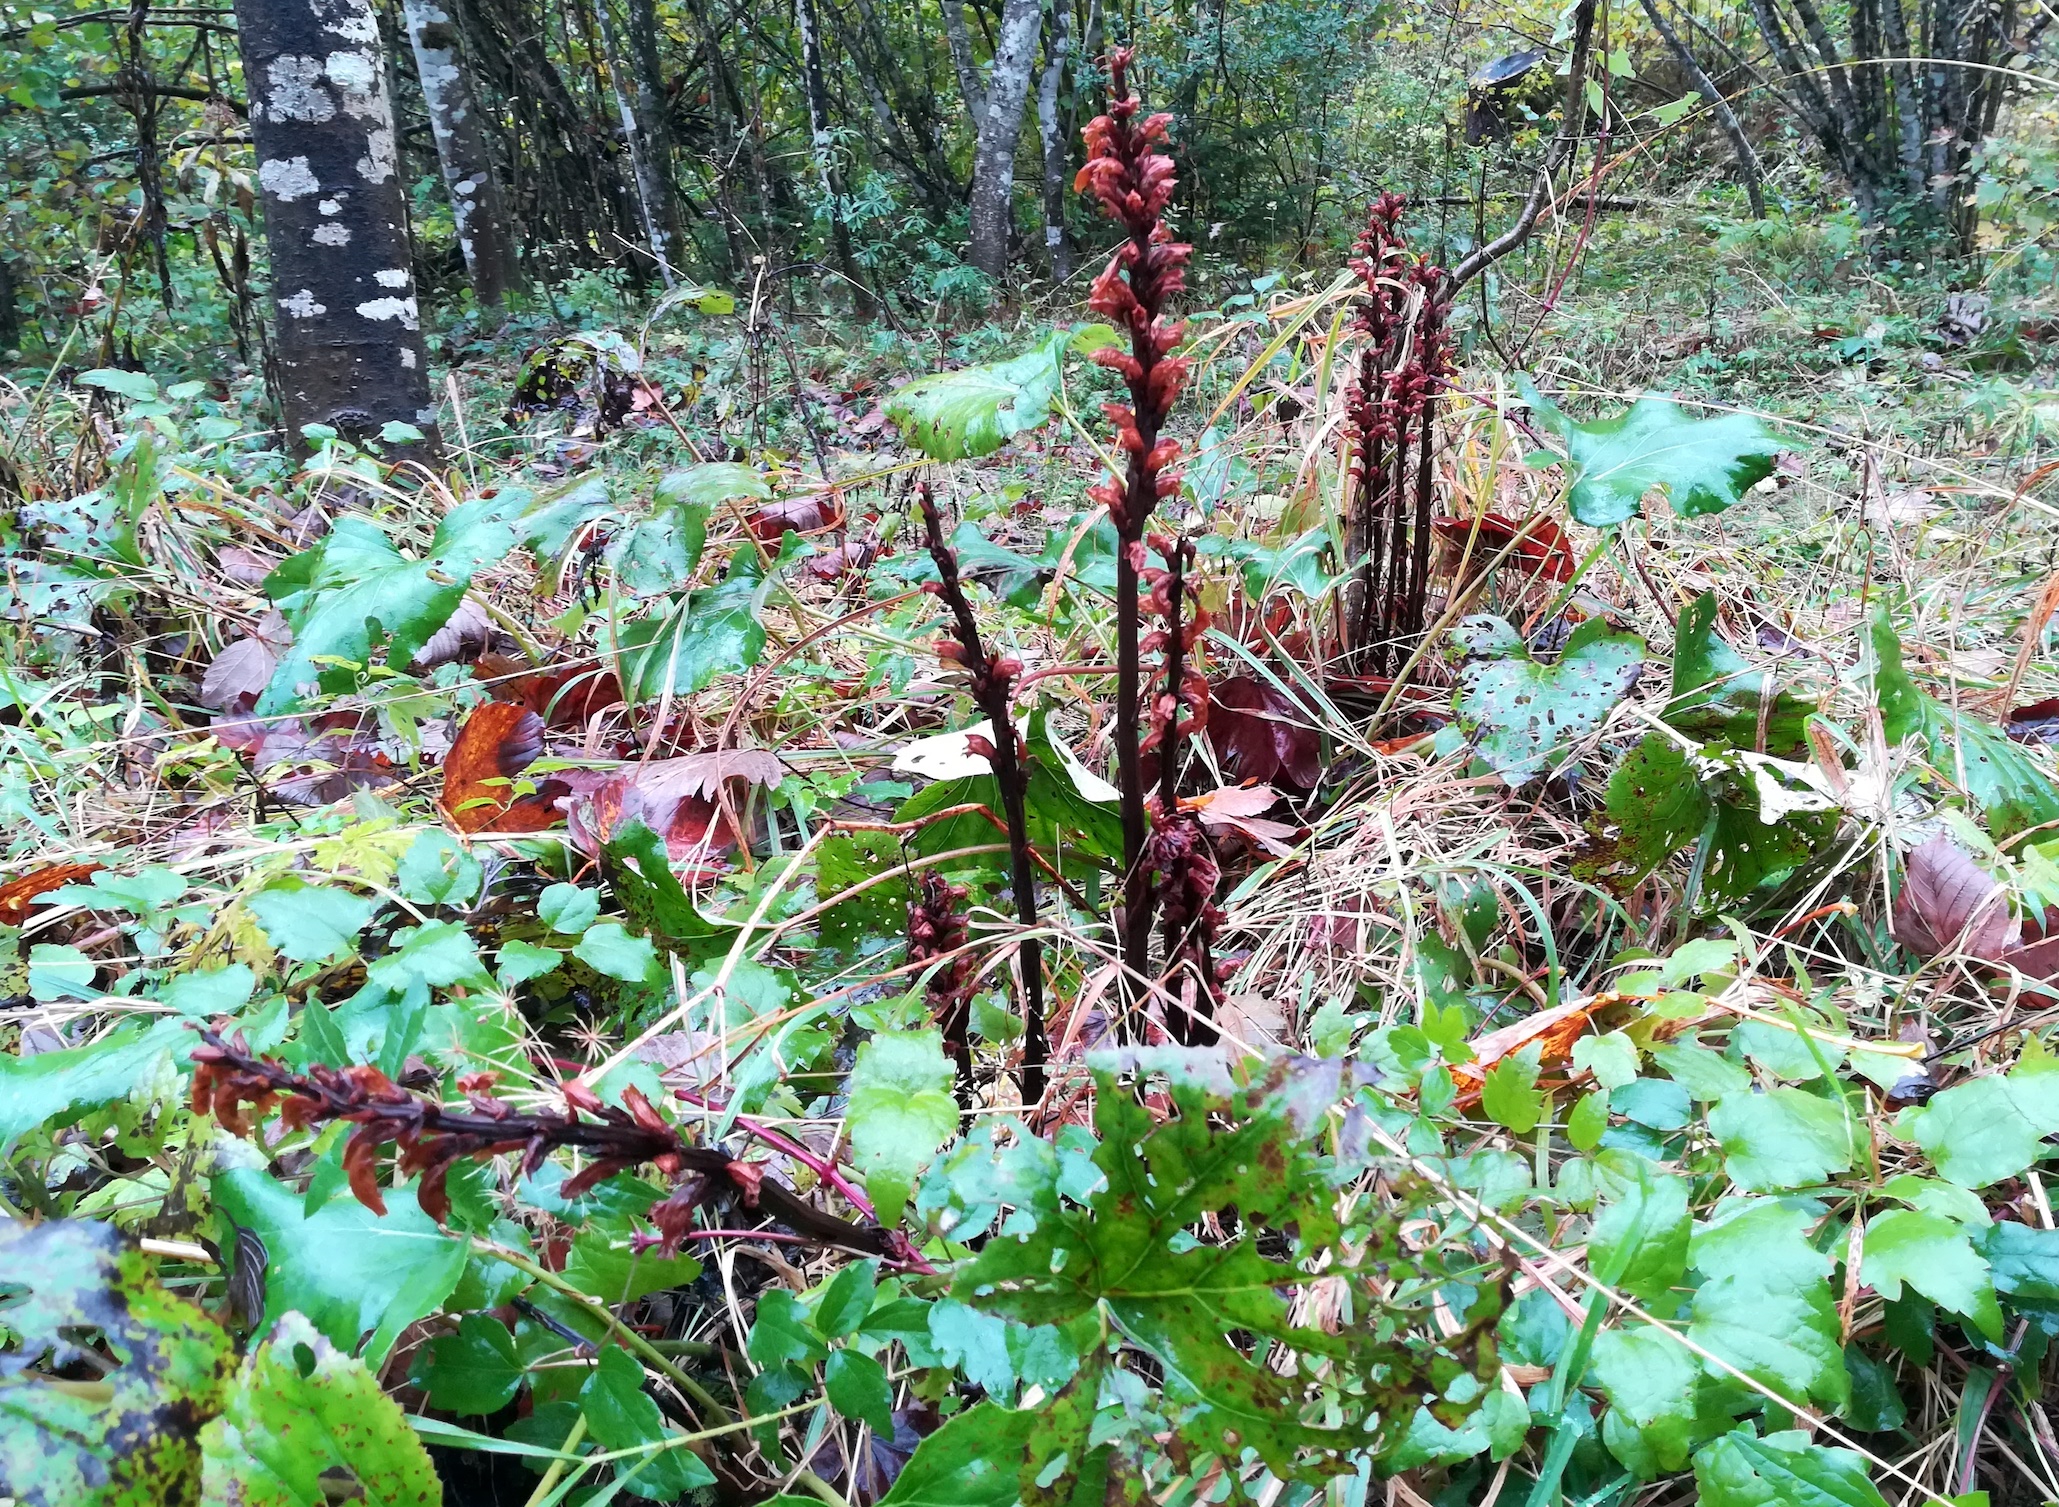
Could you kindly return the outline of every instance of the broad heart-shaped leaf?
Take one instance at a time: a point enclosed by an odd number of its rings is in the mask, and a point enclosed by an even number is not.
[[[912,1188],[916,1175],[936,1151],[957,1129],[960,1110],[952,1093],[952,1068],[943,1051],[940,1031],[881,1032],[861,1045],[850,1077],[847,1121],[855,1164],[880,1191],[874,1195],[886,1218],[885,1205],[897,1209]]]
[[[1458,720],[1482,759],[1511,786],[1519,786],[1558,766],[1575,745],[1599,729],[1613,708],[1636,682],[1645,654],[1644,642],[1633,634],[1611,632],[1604,619],[1592,619],[1573,632],[1556,664],[1541,665],[1529,660],[1520,638],[1501,619],[1474,617],[1461,624],[1460,635],[1479,656],[1460,670],[1457,698]]]
[[[731,574],[718,585],[697,590],[673,610],[622,625],[617,636],[626,693],[632,702],[652,700],[668,693],[681,697],[700,691],[720,675],[738,673],[757,664],[767,639],[760,613],[762,580],[751,570],[749,560],[741,558],[731,566]]]
[[[428,1453],[400,1410],[365,1365],[335,1348],[302,1314],[287,1313],[240,1366],[222,1413],[203,1430],[203,1500],[206,1507],[302,1507],[330,1500],[329,1484],[355,1488],[351,1497],[371,1507],[431,1507],[442,1502],[442,1487]]]
[[[1798,1088],[1784,1087],[1762,1093],[1748,1092],[1724,1096],[1709,1113],[1708,1126],[1723,1145],[1726,1173],[1740,1190],[1755,1192],[1803,1187],[1848,1170],[1852,1166],[1857,1119],[1847,1108]]]
[[[2022,1172],[2041,1156],[2044,1137],[2059,1132],[2059,1057],[2027,1051],[2008,1075],[1988,1075],[1940,1092],[1922,1106],[1905,1109],[1897,1119],[1897,1131],[1914,1142],[1928,1155],[1941,1177],[1968,1189],[1978,1189]]]
[[[263,927],[271,944],[287,957],[298,962],[330,962],[355,952],[356,940],[378,909],[378,902],[329,886],[311,885],[295,876],[284,876],[245,902]]]
[[[980,457],[997,450],[1017,433],[1041,426],[1047,419],[1060,382],[1062,359],[1068,347],[1086,352],[1116,342],[1113,330],[1092,324],[1077,331],[1061,330],[1017,357],[922,377],[899,388],[888,400],[884,409],[908,441],[932,459],[945,461]]]
[[[1589,1236],[1589,1264],[1599,1281],[1647,1303],[1666,1297],[1684,1276],[1688,1254],[1689,1228],[1687,1185],[1682,1178],[1653,1173],[1640,1165],[1636,1181],[1597,1214]]]
[[[133,1507],[195,1500],[201,1458],[195,1434],[200,1423],[218,1409],[234,1353],[227,1334],[199,1308],[159,1287],[144,1256],[110,1225],[62,1220],[35,1225],[0,1223],[0,1320],[18,1343],[0,1359],[0,1493],[23,1507]],[[25,1374],[32,1365],[46,1371],[70,1365],[96,1350],[87,1337],[98,1330],[121,1362],[104,1377],[108,1393],[99,1398]]]
[[[1992,1340],[2002,1339],[2002,1320],[1987,1261],[1974,1251],[1967,1228],[1941,1215],[1913,1209],[1891,1209],[1874,1215],[1866,1225],[1861,1279],[1890,1301],[1901,1298],[1904,1283],[1945,1309],[1961,1315]]]
[[[1040,1211],[1028,1229],[1014,1219],[953,1272],[951,1295],[965,1305],[1019,1325],[1057,1325],[1105,1314],[1106,1351],[1082,1357],[1083,1376],[1131,1347],[1148,1353],[1163,1381],[1151,1403],[1196,1457],[1253,1451],[1283,1480],[1313,1481],[1346,1468],[1355,1451],[1379,1453],[1401,1441],[1423,1399],[1480,1396],[1454,1384],[1475,1365],[1494,1376],[1491,1347],[1453,1341],[1471,1362],[1389,1341],[1389,1316],[1403,1329],[1422,1322],[1429,1296],[1446,1277],[1482,1278],[1472,1257],[1437,1248],[1405,1256],[1395,1234],[1404,1220],[1385,1214],[1352,1242],[1353,1258],[1325,1267],[1320,1280],[1345,1284],[1355,1319],[1338,1334],[1295,1322],[1291,1292],[1319,1279],[1306,1263],[1261,1253],[1260,1230],[1288,1241],[1281,1253],[1341,1252],[1335,1190],[1313,1129],[1343,1089],[1343,1063],[1292,1060],[1271,1064],[1260,1081],[1238,1088],[1219,1054],[1162,1049],[1098,1055],[1088,1061],[1097,1078],[1098,1182],[1078,1200],[1060,1202],[1055,1186],[1013,1189],[1010,1200]],[[1234,1209],[1239,1236],[1225,1244],[1197,1243],[1187,1233],[1204,1215]],[[1168,1078],[1169,1118],[1147,1108],[1129,1074]],[[1060,1183],[1059,1160],[1018,1163],[1017,1179]],[[1483,1285],[1468,1319],[1490,1324],[1498,1309],[1498,1289]],[[1432,1413],[1447,1429],[1462,1425],[1473,1406],[1432,1400]],[[1156,1454],[1151,1424],[1116,1446]],[[1323,1385],[1317,1373],[1355,1378],[1349,1390]]]
[[[1961,790],[1986,819],[1991,835],[2001,842],[2029,829],[2059,820],[2059,788],[2043,767],[1999,728],[1968,711],[1947,706],[1919,689],[1904,667],[1901,644],[1884,603],[1875,605],[1871,626],[1871,641],[1875,662],[1874,689],[1885,735],[1891,745],[1918,738],[1928,748],[1930,766]]]
[[[365,1358],[376,1366],[405,1327],[432,1312],[450,1295],[465,1272],[468,1242],[444,1233],[419,1207],[410,1189],[386,1189],[387,1215],[377,1216],[351,1196],[337,1197],[308,1215],[302,1197],[257,1168],[236,1168],[216,1176],[211,1186],[217,1211],[259,1236],[267,1256],[263,1285],[267,1326],[289,1311],[300,1311],[339,1348],[354,1352],[367,1332],[373,1334]],[[223,1239],[223,1247],[240,1249],[233,1240]]]
[[[1667,399],[1642,397],[1618,417],[1585,424],[1574,422],[1524,378],[1519,389],[1538,416],[1567,442],[1570,483],[1567,508],[1578,522],[1594,528],[1621,523],[1637,514],[1644,496],[1654,488],[1663,489],[1677,514],[1691,517],[1722,511],[1771,473],[1775,454],[1793,447],[1754,418],[1738,413],[1698,419]]]
[[[295,635],[255,708],[261,716],[292,711],[300,705],[303,687],[317,683],[333,689],[349,689],[356,677],[317,661],[332,658],[367,667],[380,635],[391,667],[403,668],[457,609],[476,569],[499,560],[515,545],[515,534],[500,516],[506,502],[481,499],[455,508],[438,527],[427,555],[419,559],[406,558],[372,521],[356,514],[339,518],[329,536],[306,552],[286,560],[266,581],[265,588],[288,618]]]
[[[125,1026],[88,1046],[22,1057],[13,1053],[0,1054],[0,1154],[9,1150],[20,1137],[39,1127],[60,1128],[81,1115],[123,1099],[161,1072],[187,1061],[197,1037],[179,1020],[160,1020],[148,1025]]]
[[[1839,1342],[1840,1326],[1835,1302],[1826,1278],[1795,1279],[1789,1276],[1743,1271],[1710,1278],[1696,1292],[1689,1334],[1703,1348],[1750,1377],[1799,1403],[1812,1400],[1830,1407],[1842,1406],[1849,1393],[1849,1379]],[[1712,1363],[1706,1367],[1712,1376],[1728,1375]]]
[[[1884,1499],[1869,1479],[1861,1456],[1853,1452],[1810,1444],[1807,1435],[1797,1430],[1756,1437],[1742,1428],[1710,1442],[1694,1455],[1694,1469],[1700,1507],[1887,1507]]]

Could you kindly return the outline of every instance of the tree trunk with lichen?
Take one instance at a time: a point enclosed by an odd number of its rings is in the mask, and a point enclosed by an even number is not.
[[[302,445],[304,425],[327,425],[351,440],[376,439],[387,423],[411,424],[435,445],[435,414],[413,280],[404,191],[398,173],[393,116],[369,0],[237,0],[236,10],[272,276],[280,407],[290,444]]]
[[[1005,0],[992,69],[984,95],[984,107],[975,147],[969,216],[970,262],[987,276],[999,278],[1006,272],[1013,219],[1014,166],[1042,18],[1039,0]]]
[[[469,76],[462,57],[458,26],[439,0],[405,0],[405,19],[462,254],[476,299],[482,310],[497,312],[520,283],[516,251]]]

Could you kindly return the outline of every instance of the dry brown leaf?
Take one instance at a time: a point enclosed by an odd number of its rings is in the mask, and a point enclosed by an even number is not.
[[[556,799],[569,788],[561,782],[545,782],[535,794],[515,795],[511,782],[543,752],[544,723],[532,710],[513,702],[489,702],[475,709],[467,719],[444,762],[445,781],[442,802],[453,823],[465,832],[528,832],[546,829],[564,818]]]
[[[1894,906],[1890,932],[1897,941],[1928,958],[1956,945],[1973,957],[1994,960],[2016,946],[2021,936],[2021,925],[2010,912],[2000,884],[1951,839],[1939,835],[1906,855],[1903,884]]]

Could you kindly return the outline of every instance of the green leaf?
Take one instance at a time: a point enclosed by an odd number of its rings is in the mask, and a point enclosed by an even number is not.
[[[945,461],[976,458],[992,453],[1019,432],[1041,426],[1047,419],[1060,382],[1061,359],[1073,335],[1061,330],[1025,353],[1006,360],[930,375],[900,387],[888,400],[884,409],[906,439],[933,460]]]
[[[2034,1307],[2048,1315],[2059,1303],[2059,1231],[2037,1228],[2013,1221],[1997,1220],[1977,1240],[1982,1255],[1990,1264],[1994,1287],[2020,1307]]]
[[[865,1321],[872,1308],[876,1287],[877,1261],[863,1260],[844,1267],[825,1285],[815,1311],[815,1327],[827,1338],[842,1338],[856,1331]]]
[[[878,1435],[889,1439],[893,1436],[892,1389],[880,1361],[845,1346],[832,1352],[825,1367],[825,1390],[831,1404],[843,1416],[869,1424]]]
[[[202,1018],[236,1013],[247,1004],[255,988],[256,977],[248,964],[234,963],[222,967],[181,974],[167,981],[158,992],[158,1000],[186,1018]]]
[[[770,1288],[760,1295],[746,1352],[752,1363],[762,1368],[774,1368],[790,1364],[811,1365],[827,1356],[827,1348],[813,1325],[800,1310],[793,1293],[785,1288]]]
[[[1884,1500],[1868,1478],[1861,1456],[1853,1452],[1813,1445],[1800,1430],[1771,1434],[1762,1439],[1742,1430],[1726,1434],[1699,1450],[1693,1460],[1700,1507],[1887,1507]]]
[[[410,1188],[385,1190],[389,1213],[380,1217],[351,1198],[337,1198],[308,1215],[302,1197],[257,1168],[235,1168],[213,1178],[212,1191],[217,1210],[259,1237],[267,1255],[264,1285],[266,1326],[289,1311],[299,1310],[338,1347],[353,1352],[367,1332],[373,1335],[365,1358],[376,1365],[405,1327],[439,1308],[465,1272],[468,1243],[441,1231],[420,1209]]]
[[[606,976],[627,982],[641,982],[651,977],[656,967],[657,951],[645,938],[630,935],[620,923],[606,922],[591,926],[572,950],[573,955]]]
[[[1772,473],[1774,455],[1794,447],[1752,417],[1736,413],[1697,420],[1673,402],[1653,397],[1639,398],[1628,411],[1612,419],[1576,424],[1524,378],[1518,387],[1541,420],[1567,442],[1569,474],[1568,507],[1576,521],[1593,528],[1621,523],[1637,514],[1645,494],[1663,488],[1676,513],[1690,517],[1720,512],[1739,500],[1745,491]]]
[[[594,892],[568,883],[555,883],[544,889],[537,901],[537,916],[555,932],[567,935],[581,935],[598,918],[600,897]]]
[[[1482,1106],[1491,1119],[1518,1135],[1526,1135],[1535,1129],[1542,1116],[1545,1095],[1535,1087],[1539,1071],[1542,1047],[1540,1043],[1533,1043],[1521,1051],[1504,1057],[1487,1070],[1483,1080]]]
[[[61,1128],[82,1115],[128,1097],[140,1086],[157,1080],[165,1065],[185,1063],[197,1039],[182,1021],[165,1020],[146,1025],[124,1026],[89,1046],[23,1057],[10,1053],[0,1054],[0,1152],[10,1149],[22,1136],[39,1127]]]
[[[376,900],[362,898],[340,889],[310,884],[289,875],[252,896],[246,902],[275,948],[295,962],[321,963],[334,961],[356,952],[356,939],[379,908]]]
[[[1841,1407],[1848,1394],[1849,1380],[1840,1347],[1840,1323],[1829,1283],[1820,1277],[1810,1280],[1740,1271],[1706,1280],[1695,1294],[1689,1337],[1737,1370],[1799,1404],[1812,1399],[1830,1408]],[[1711,1364],[1711,1375],[1727,1374]]]
[[[1804,722],[1814,709],[1814,702],[1775,688],[1772,673],[1751,668],[1715,631],[1720,609],[1715,593],[1709,590],[1682,609],[1677,620],[1671,696],[1661,714],[1665,722],[1698,741],[1777,755],[1799,752],[1805,744]]]
[[[1048,1425],[1044,1416],[1032,1409],[1014,1410],[983,1401],[948,1421],[922,1441],[878,1507],[1016,1507],[1020,1494],[1018,1473],[1036,1435]]]
[[[226,1333],[199,1308],[159,1287],[143,1254],[109,1225],[54,1219],[45,1223],[0,1222],[0,1269],[5,1271],[4,1324],[12,1340],[0,1386],[0,1490],[23,1507],[144,1507],[195,1500],[200,1457],[195,1431],[218,1407],[235,1354]],[[95,1356],[90,1375],[101,1376],[106,1391],[99,1397],[47,1380],[47,1373]],[[89,1337],[98,1331],[119,1363],[110,1370]]]
[[[1854,1153],[1852,1120],[1845,1107],[1797,1088],[1782,1087],[1763,1093],[1742,1092],[1724,1097],[1709,1112],[1707,1125],[1723,1146],[1726,1171],[1737,1188],[1753,1193],[1818,1184],[1851,1168]]]
[[[383,640],[389,666],[403,670],[457,609],[476,569],[499,560],[515,545],[515,534],[498,516],[505,503],[484,499],[460,505],[442,521],[424,558],[409,560],[371,520],[351,513],[338,518],[330,534],[310,550],[287,560],[264,583],[295,632],[256,706],[258,715],[269,716],[297,709],[308,684],[347,691],[356,683],[347,671],[339,677],[318,661],[332,659],[369,667],[375,647]]]
[[[426,828],[417,837],[398,865],[397,878],[402,897],[416,904],[463,906],[478,896],[483,882],[483,867],[471,853],[441,828]]]
[[[80,374],[75,380],[80,385],[105,389],[137,402],[155,402],[159,395],[156,381],[146,373],[110,368],[96,368]]]
[[[612,1305],[627,1303],[651,1293],[685,1286],[697,1279],[702,1269],[701,1262],[690,1256],[663,1257],[647,1250],[640,1253],[633,1249],[624,1225],[619,1233],[613,1224],[582,1231],[573,1241],[562,1273],[574,1286]]]
[[[1582,1036],[1573,1043],[1572,1062],[1575,1069],[1591,1072],[1597,1084],[1606,1089],[1620,1088],[1637,1079],[1638,1055],[1636,1046],[1629,1036],[1619,1030],[1596,1036]]]
[[[495,979],[504,990],[512,990],[525,983],[554,971],[562,964],[565,955],[556,949],[540,947],[519,939],[510,939],[496,953]]]
[[[442,1487],[428,1453],[402,1413],[364,1364],[336,1349],[303,1315],[288,1312],[241,1365],[222,1414],[203,1430],[203,1501],[235,1507],[315,1507],[328,1500],[329,1481],[352,1482],[366,1507],[421,1507],[441,1500]]]
[[[2008,1074],[1980,1077],[1937,1094],[1924,1105],[1906,1109],[1897,1117],[1896,1130],[1922,1148],[1942,1177],[1965,1188],[1978,1189],[2025,1171],[2043,1154],[2043,1137],[2059,1132],[2059,1058],[2027,1053]]]
[[[457,1332],[436,1336],[418,1354],[413,1379],[425,1388],[436,1406],[462,1415],[477,1416],[492,1414],[508,1404],[519,1389],[525,1369],[507,1325],[487,1314],[475,1313],[462,1316]]]
[[[1690,1231],[1686,1180],[1652,1171],[1640,1163],[1634,1180],[1596,1215],[1588,1240],[1589,1265],[1598,1280],[1647,1303],[1668,1297],[1685,1273]]]
[[[687,504],[706,509],[734,499],[769,499],[773,489],[753,467],[733,462],[705,462],[666,473],[655,490],[656,500],[669,504]]]
[[[1574,747],[1601,728],[1611,710],[1635,683],[1646,651],[1642,640],[1631,634],[1610,632],[1605,621],[1595,618],[1575,631],[1555,665],[1540,665],[1529,659],[1518,638],[1512,643],[1494,629],[1507,627],[1498,618],[1467,618],[1459,631],[1471,634],[1471,647],[1491,657],[1473,659],[1459,672],[1458,722],[1483,760],[1511,786],[1519,786],[1561,765]]]
[[[1990,834],[2000,841],[2059,820],[2059,790],[2043,767],[1998,727],[1940,702],[1918,689],[1904,667],[1901,644],[1885,604],[1875,604],[1871,625],[1871,641],[1875,662],[1874,688],[1888,742],[1894,745],[1916,738],[1928,748],[1930,764],[1962,791],[1987,820]]]
[[[904,1200],[916,1176],[936,1150],[957,1131],[960,1110],[952,1093],[953,1069],[943,1053],[940,1031],[880,1032],[860,1046],[850,1079],[846,1123],[851,1139],[854,1164],[871,1180],[876,1179]],[[898,1213],[898,1199],[880,1198],[882,1219],[892,1220],[888,1204]]]
[[[580,1391],[580,1403],[594,1440],[607,1450],[629,1450],[644,1446],[663,1446],[676,1436],[666,1429],[658,1404],[643,1392],[643,1368],[620,1346],[611,1345],[601,1351],[597,1365]],[[667,1503],[687,1491],[714,1483],[713,1473],[696,1455],[681,1445],[674,1444],[615,1461],[617,1478],[631,1494]]]
[[[1987,1261],[1974,1251],[1967,1229],[1951,1220],[1915,1209],[1895,1209],[1875,1214],[1866,1224],[1861,1279],[1890,1301],[1901,1298],[1904,1283],[1947,1310],[1962,1315],[1991,1340],[2001,1340],[2002,1322]]]
[[[757,664],[767,641],[758,601],[760,580],[733,563],[730,576],[715,586],[698,589],[672,611],[625,624],[619,631],[620,661],[631,701],[655,700],[668,692],[679,697],[702,691],[720,675],[738,673]]]
[[[1695,1395],[1701,1369],[1698,1359],[1674,1335],[1655,1326],[1639,1324],[1605,1331],[1595,1339],[1588,1377],[1604,1391],[1617,1415],[1633,1428],[1658,1470],[1639,1473],[1648,1475],[1682,1469],[1694,1442],[1696,1416]],[[1637,1468],[1631,1459],[1622,1459],[1626,1467]]]

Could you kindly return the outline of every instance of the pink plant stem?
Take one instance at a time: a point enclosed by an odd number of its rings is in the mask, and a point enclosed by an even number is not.
[[[866,1218],[876,1221],[876,1213],[869,1200],[832,1165],[781,1134],[740,1114],[736,1118],[737,1126],[772,1149],[793,1158],[811,1169],[826,1183],[833,1187]],[[722,1106],[712,1104],[704,1097],[684,1088],[673,1088],[674,1096],[697,1107],[718,1109]]]

